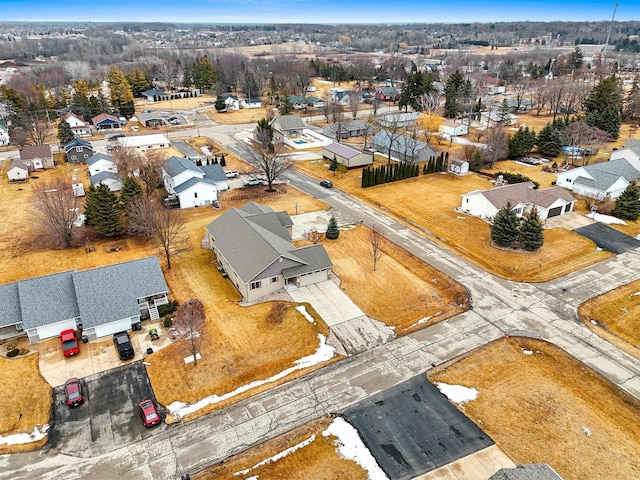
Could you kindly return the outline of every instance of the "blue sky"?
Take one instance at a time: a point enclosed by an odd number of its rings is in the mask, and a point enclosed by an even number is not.
[[[153,21],[219,23],[347,23],[468,22],[561,20],[572,21],[594,21],[611,19],[614,6],[614,1],[576,0],[456,0],[447,2],[440,0],[213,0],[0,0],[0,20],[101,21]],[[620,3],[615,20],[640,20],[640,0],[628,0]]]

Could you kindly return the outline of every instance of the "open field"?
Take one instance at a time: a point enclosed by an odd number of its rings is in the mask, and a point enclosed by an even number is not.
[[[0,437],[18,433],[25,433],[30,434],[35,426],[48,424],[51,409],[52,391],[50,386],[38,372],[38,354],[30,354],[26,356],[10,359],[0,355],[0,372],[2,372],[2,380],[3,388],[0,388]],[[41,448],[46,441],[46,436],[43,440],[26,444],[10,445],[0,445],[0,454],[22,452]],[[0,348],[5,349],[6,344],[1,344]]]
[[[359,226],[352,230],[341,231],[340,236],[336,241],[323,240],[323,244],[327,250],[335,266],[334,271],[341,279],[341,287],[350,298],[354,299],[367,315],[395,327],[396,333],[403,334],[453,316],[467,309],[469,300],[466,290],[448,277],[394,244],[387,242],[382,248],[383,254],[374,273],[369,238],[369,229]]]
[[[640,279],[596,297],[590,299],[581,305],[578,310],[580,317],[587,327],[613,344],[639,359],[640,359],[640,331],[639,327],[640,309]]]
[[[429,376],[431,381],[476,388],[479,393],[477,399],[458,407],[473,421],[489,435],[503,451],[517,463],[549,463],[565,480],[600,479],[630,479],[640,477],[640,459],[638,455],[640,442],[640,403],[561,350],[543,341],[521,338],[511,338],[506,341],[500,340],[481,348],[442,371]]]
[[[506,278],[522,281],[545,281],[588,266],[610,257],[610,253],[596,250],[594,242],[573,232],[563,229],[544,230],[545,243],[539,253],[526,253],[497,249],[491,246],[489,225],[481,219],[456,212],[455,208],[460,206],[462,194],[473,190],[490,188],[492,185],[487,179],[474,174],[459,176],[447,173],[424,175],[398,182],[361,189],[361,169],[350,170],[346,175],[331,175],[322,161],[304,161],[295,163],[295,168],[317,179],[330,178],[335,186],[385,211],[400,221],[410,220],[409,224],[423,234],[471,260],[489,271]]]
[[[322,432],[328,427],[332,420],[325,417],[259,445],[191,476],[193,480],[233,480],[251,475],[264,480],[305,480],[312,479],[335,480],[367,480],[367,472],[354,462],[340,457],[333,442],[337,439],[332,436],[323,436]],[[259,466],[257,464],[275,455],[309,440],[314,435],[313,440],[283,458],[265,463]],[[252,469],[243,476],[239,477],[236,472]]]

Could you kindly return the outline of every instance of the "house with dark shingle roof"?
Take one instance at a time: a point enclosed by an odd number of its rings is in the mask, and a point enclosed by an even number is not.
[[[365,136],[373,134],[373,127],[363,120],[355,119],[357,120],[351,120],[329,124],[323,128],[323,135],[333,139],[342,138],[342,139]]]
[[[163,181],[165,188],[170,195],[175,195],[179,200],[180,209],[185,208],[210,205],[218,200],[218,191],[228,190],[228,180],[221,166],[217,164],[198,166],[190,159],[172,156],[163,163],[162,168]]]
[[[640,177],[640,171],[630,161],[623,158],[619,158],[611,161],[589,165],[568,170],[557,175],[556,184],[577,194],[596,199],[601,200],[607,197],[614,199],[618,197],[627,187],[632,182]]]
[[[266,206],[251,202],[240,208],[231,208],[206,227],[210,247],[216,255],[217,262],[240,293],[245,302],[250,302],[287,286],[305,286],[328,279],[332,268],[332,264],[324,247],[318,244],[297,248],[291,243],[292,219],[286,212],[277,212]]]
[[[74,139],[63,146],[66,154],[67,161],[73,164],[82,163],[86,163],[89,158],[94,155],[94,151],[93,147],[91,143],[84,140],[78,139]]]
[[[31,343],[58,336],[62,330],[83,328],[83,332],[90,340],[110,335],[117,332],[130,329],[132,324],[140,321],[141,317],[159,319],[157,307],[168,303],[168,288],[156,256],[142,259],[83,271],[67,271],[0,285],[0,338],[11,338],[26,333]]]
[[[50,144],[45,144],[41,145],[25,145],[20,150],[20,160],[31,168],[36,170],[49,169],[55,167],[52,150]]]
[[[532,181],[495,187],[487,190],[476,190],[462,195],[462,203],[460,208],[463,212],[486,219],[492,219],[503,208],[509,204],[514,212],[520,217],[529,212],[535,207],[541,220],[560,215],[573,211],[575,199],[571,194],[562,188],[557,186],[544,189],[536,189]]]
[[[284,143],[285,137],[292,139],[297,138],[301,136],[305,127],[303,120],[297,115],[290,114],[292,115],[283,115],[275,117],[271,122],[271,125],[273,129],[273,144]]]
[[[388,155],[390,150],[392,159],[397,161],[412,162],[426,162],[432,157],[438,156],[436,150],[426,143],[411,137],[390,135],[387,130],[381,130],[371,139],[369,149],[380,152],[385,155]]]

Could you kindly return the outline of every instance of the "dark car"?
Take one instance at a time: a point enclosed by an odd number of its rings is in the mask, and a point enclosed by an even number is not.
[[[332,182],[328,180],[323,180],[319,182],[322,187],[328,188],[332,188],[333,186]]]
[[[113,334],[113,340],[118,352],[120,360],[128,360],[134,357],[135,353],[129,336],[127,332],[124,331]]]
[[[161,418],[159,413],[152,399],[147,399],[138,403],[138,408],[141,418],[143,422],[146,427],[151,427],[157,425],[161,422]]]
[[[61,331],[60,335],[61,345],[62,343],[63,356],[67,357],[75,355],[79,353],[79,345],[76,336],[76,332],[72,329]]]
[[[80,380],[77,378],[71,378],[65,382],[64,387],[65,396],[66,404],[71,407],[75,407],[79,405],[83,402],[82,388]]]

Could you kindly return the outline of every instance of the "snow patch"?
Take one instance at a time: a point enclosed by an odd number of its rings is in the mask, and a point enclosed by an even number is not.
[[[591,319],[590,321],[593,325],[597,325],[598,324],[595,320]]]
[[[295,366],[288,368],[269,378],[251,382],[223,395],[211,395],[200,400],[193,404],[187,404],[183,402],[176,401],[167,406],[167,410],[177,419],[201,409],[211,404],[215,404],[262,385],[274,382],[283,378],[295,371],[313,366],[331,359],[335,354],[335,348],[326,344],[326,337],[318,333],[319,345],[314,353],[308,356],[300,358],[294,362]]]
[[[584,426],[582,426],[583,431],[587,437],[590,437],[591,435],[591,431],[588,427]]]
[[[0,445],[11,445],[24,444],[38,441],[46,437],[49,429],[49,425],[45,424],[44,426],[38,425],[34,426],[32,433],[20,433],[4,436],[0,435]]]
[[[630,298],[636,296],[640,295],[640,291],[636,292],[635,292],[629,295]]]
[[[313,433],[309,438],[273,456],[268,458],[261,461],[249,468],[234,473],[233,476],[245,475],[251,471],[259,467],[270,463],[275,462],[289,455],[299,449],[305,447],[314,441],[316,437]],[[247,478],[246,480],[250,480],[250,478],[258,478],[257,474],[256,476]]]
[[[305,319],[307,319],[310,323],[315,324],[315,320],[307,311],[305,306],[304,305],[300,305],[295,307],[295,309],[303,315]]]
[[[212,155],[212,154],[208,146],[203,146],[201,147],[200,148],[201,152],[205,154],[207,157],[211,157]]]
[[[415,326],[420,325],[427,322],[432,318],[441,314],[443,312],[439,311],[438,312],[432,315],[425,317],[424,317],[413,324],[408,328],[410,328]]]
[[[341,457],[355,462],[366,471],[369,480],[390,480],[380,467],[371,453],[362,441],[356,429],[341,417],[337,417],[322,434],[324,437],[331,436],[337,437],[333,444],[337,446],[337,452]]]
[[[459,385],[451,385],[443,383],[436,383],[437,388],[451,401],[460,405],[465,403],[476,399],[478,395],[478,391],[474,388],[470,388]]]
[[[606,224],[613,224],[626,225],[628,224],[624,221],[615,217],[607,215],[595,213],[591,213],[584,215],[588,218],[590,218],[598,222]]]
[[[534,352],[532,350],[522,349],[522,353],[526,355],[533,355]]]

